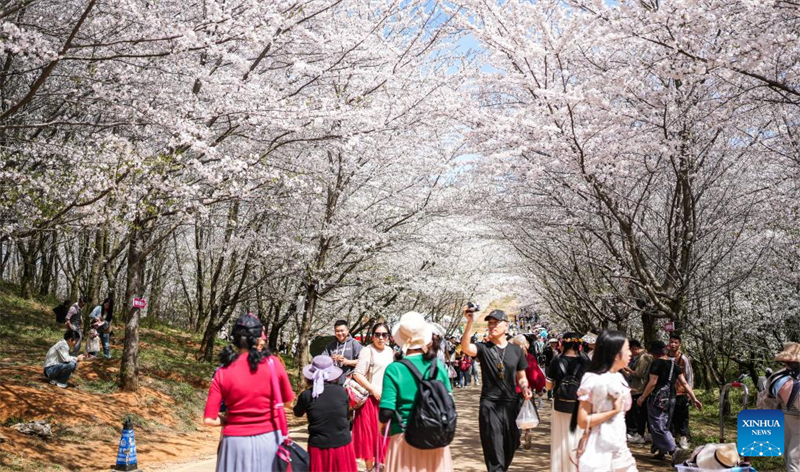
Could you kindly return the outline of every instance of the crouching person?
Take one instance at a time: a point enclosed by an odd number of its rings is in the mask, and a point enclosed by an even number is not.
[[[84,359],[84,355],[79,355],[76,357],[70,356],[70,351],[73,350],[80,340],[80,335],[75,331],[69,330],[64,333],[64,339],[60,340],[48,350],[44,365],[44,374],[46,378],[50,380],[50,383],[61,388],[68,388],[67,382],[77,368],[77,364]]]

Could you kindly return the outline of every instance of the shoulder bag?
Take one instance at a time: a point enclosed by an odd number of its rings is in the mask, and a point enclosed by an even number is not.
[[[273,418],[277,419],[279,429],[283,437],[283,441],[278,448],[275,460],[273,462],[272,472],[306,472],[309,470],[310,460],[309,454],[300,446],[292,441],[289,435],[285,410],[281,392],[274,366],[272,356],[267,358],[270,369],[270,374],[273,394],[272,398]]]
[[[353,373],[349,373],[343,385],[349,397],[349,408],[352,410],[357,410],[364,406],[370,395],[370,394],[354,377]],[[370,361],[368,366],[366,375],[369,375],[369,373],[373,364],[373,354],[370,350]],[[364,348],[369,350],[369,347]]]
[[[669,406],[671,394],[671,383],[673,382],[672,375],[674,370],[675,362],[671,360],[670,365],[670,372],[666,384],[659,389],[653,397],[652,401],[655,408],[662,411],[666,410]]]

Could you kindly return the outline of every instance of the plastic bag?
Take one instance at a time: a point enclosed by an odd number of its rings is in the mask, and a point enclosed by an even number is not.
[[[540,421],[538,415],[534,406],[530,400],[525,400],[516,419],[516,423],[519,429],[523,430],[537,427]]]

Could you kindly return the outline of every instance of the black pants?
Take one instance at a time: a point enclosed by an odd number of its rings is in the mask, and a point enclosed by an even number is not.
[[[479,413],[479,431],[487,472],[505,472],[510,466],[516,451],[520,446],[520,432],[516,425],[516,418],[519,413],[521,405],[519,401],[507,402],[495,402],[481,399]]]
[[[687,395],[681,395],[676,397],[675,406],[672,418],[671,430],[675,436],[689,436],[689,399]]]
[[[641,394],[632,395],[632,405],[626,414],[626,420],[627,432],[632,435],[635,434],[644,435],[648,421],[646,403],[640,407],[637,403],[638,398],[640,398]]]

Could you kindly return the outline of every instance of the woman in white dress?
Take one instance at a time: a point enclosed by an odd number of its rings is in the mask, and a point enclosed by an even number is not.
[[[577,453],[578,471],[583,472],[637,472],[636,463],[627,445],[626,434],[625,413],[632,405],[630,389],[620,370],[629,364],[631,353],[628,341],[623,333],[618,331],[604,331],[597,339],[593,357],[587,373],[583,376],[578,392],[579,406],[571,427],[580,426],[584,431],[581,443],[584,447],[582,451],[579,445]]]

